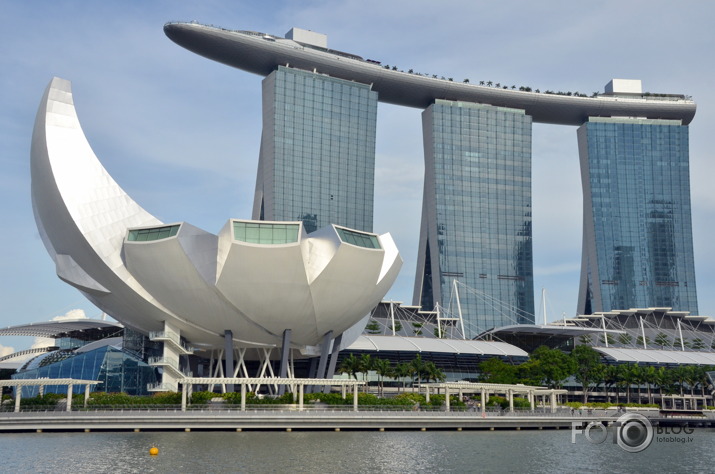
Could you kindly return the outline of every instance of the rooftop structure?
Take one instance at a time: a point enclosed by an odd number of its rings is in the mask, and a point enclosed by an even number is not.
[[[686,125],[693,119],[696,109],[695,103],[682,95],[654,94],[600,95],[596,97],[581,97],[504,89],[448,80],[384,67],[379,62],[304,42],[258,32],[231,30],[197,23],[171,22],[164,26],[165,33],[173,41],[189,50],[208,58],[252,73],[267,76],[281,64],[369,85],[379,93],[379,100],[388,103],[424,109],[438,99],[488,104],[524,110],[535,122],[579,126],[592,116],[629,116],[681,120]]]

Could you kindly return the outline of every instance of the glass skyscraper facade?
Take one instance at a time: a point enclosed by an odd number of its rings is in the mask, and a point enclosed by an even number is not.
[[[424,310],[433,310],[437,302],[443,307],[456,307],[452,289],[457,279],[458,295],[467,338],[471,338],[489,328],[511,324],[534,323],[533,273],[531,214],[531,117],[520,110],[478,104],[438,100],[423,112],[423,127],[425,154],[425,180],[417,272],[413,302]]]
[[[330,224],[336,224],[359,230],[371,232],[373,224],[374,177],[377,94],[367,85],[300,70],[286,68],[281,66],[263,80],[263,129],[253,212],[253,219],[277,221],[303,221],[305,230],[309,233]]]
[[[698,314],[692,236],[689,170],[688,127],[681,125],[681,121],[593,117],[578,129],[579,149],[584,196],[584,240],[578,310],[580,314],[633,308],[666,307]]]

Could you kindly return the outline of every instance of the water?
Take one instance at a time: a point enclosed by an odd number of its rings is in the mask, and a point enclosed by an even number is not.
[[[609,442],[597,445],[591,444],[580,435],[572,445],[570,429],[555,431],[371,432],[169,432],[0,434],[0,471],[18,473],[97,472],[213,472],[370,473],[521,472],[551,473],[566,472],[600,472],[619,473],[642,472],[712,472],[715,465],[715,432],[699,430],[689,435],[668,435],[672,442],[656,441],[644,452],[632,454]],[[159,456],[149,456],[148,451],[153,444],[161,450]]]

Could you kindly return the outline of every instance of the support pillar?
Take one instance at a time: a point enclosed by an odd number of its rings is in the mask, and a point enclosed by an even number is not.
[[[22,391],[21,392],[22,387],[20,386],[15,386],[15,405],[14,410],[15,412],[19,412],[21,403]]]
[[[446,411],[449,412],[450,410],[450,392],[449,387],[445,387],[445,395]]]
[[[555,392],[552,391],[550,395],[550,399],[551,413],[555,413],[556,411],[556,396]]]
[[[182,387],[181,406],[181,411],[185,413],[187,406],[187,385],[186,383],[182,383]]]
[[[326,373],[326,369],[329,356],[330,344],[332,337],[333,331],[328,331],[323,337],[321,345],[321,354],[319,360],[317,371],[316,378],[325,378]]]
[[[290,350],[291,329],[285,329],[283,333],[282,347],[280,368],[279,377],[282,378],[287,378],[288,374],[288,367]],[[285,393],[286,386],[281,384],[278,388],[278,395],[281,396]]]
[[[225,365],[225,377],[233,377],[234,371],[234,362],[233,358],[234,354],[233,345],[233,335],[231,330],[225,330],[224,336],[224,340],[225,346],[224,345]],[[226,389],[227,392],[234,392],[234,384],[227,384]]]
[[[86,408],[88,404],[88,400],[90,395],[90,391],[91,387],[89,383],[85,386],[84,401],[84,408]]]
[[[486,406],[486,391],[487,390],[483,389],[481,391],[481,410],[482,416],[485,416]]]
[[[334,377],[340,350],[340,346],[342,339],[342,333],[336,337],[333,342],[333,346],[329,364],[326,372],[325,378],[330,379]],[[330,387],[324,387],[324,393],[329,393]]]
[[[298,386],[298,403],[299,401],[298,407],[299,411],[303,411],[304,409],[304,397],[305,385],[301,382]]]
[[[74,384],[68,384],[67,391],[67,396],[66,411],[71,413],[72,407],[73,385]]]
[[[531,409],[531,411],[534,411],[535,409],[535,395],[533,391],[528,392]]]
[[[513,413],[514,411],[513,396],[513,392],[510,388],[507,392],[508,399],[509,403],[509,411]]]
[[[246,411],[246,383],[241,383],[241,411]]]
[[[430,401],[430,390],[429,386],[425,386],[425,399],[428,404]]]
[[[330,348],[330,344],[332,340],[333,332],[329,330],[323,337],[321,345],[321,354],[319,359],[317,371],[316,378],[320,379],[325,378],[326,371],[329,355]],[[314,386],[312,391],[316,392],[318,390],[318,386]]]
[[[358,410],[358,385],[356,384],[354,385],[353,386],[353,411],[357,412]]]

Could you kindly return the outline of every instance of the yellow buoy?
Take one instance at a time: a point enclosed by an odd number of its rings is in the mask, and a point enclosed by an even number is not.
[[[149,450],[149,454],[153,456],[155,456],[159,454],[159,450],[156,446],[152,446]]]

